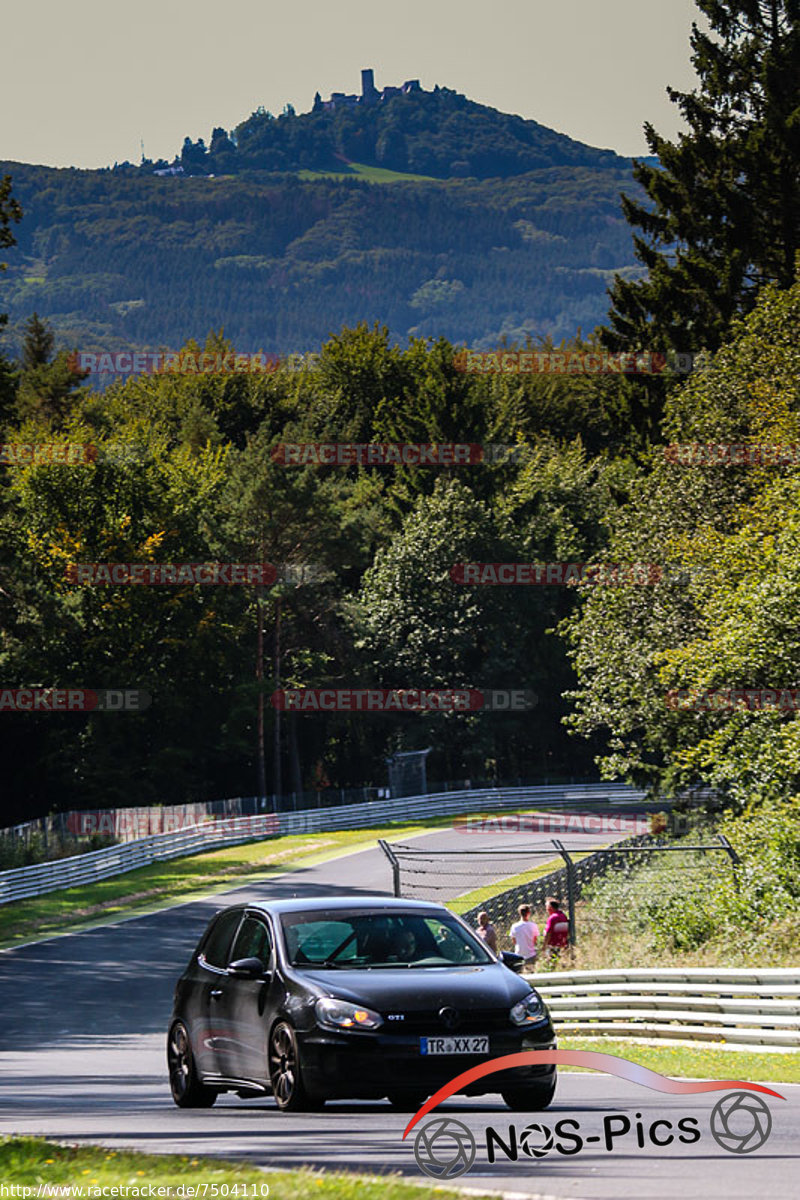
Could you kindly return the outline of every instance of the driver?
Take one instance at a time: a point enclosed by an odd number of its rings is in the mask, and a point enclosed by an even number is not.
[[[414,958],[417,948],[416,935],[409,929],[404,928],[398,931],[394,938],[393,947],[393,954],[401,961],[410,961]]]

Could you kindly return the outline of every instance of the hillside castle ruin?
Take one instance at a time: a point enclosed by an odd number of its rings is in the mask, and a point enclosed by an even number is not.
[[[374,69],[362,69],[361,74],[362,86],[361,95],[332,92],[329,100],[323,101],[317,91],[313,105],[312,112],[332,111],[338,108],[374,105],[398,95],[423,91],[418,79],[405,81],[400,87],[387,86],[379,90],[374,86]]]

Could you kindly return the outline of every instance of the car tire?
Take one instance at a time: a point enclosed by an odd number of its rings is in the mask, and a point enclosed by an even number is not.
[[[390,1104],[395,1110],[403,1112],[416,1112],[424,1103],[427,1098],[427,1094],[416,1092],[397,1089],[391,1092],[387,1093],[387,1098]]]
[[[508,1107],[514,1111],[527,1112],[541,1111],[547,1108],[553,1100],[556,1088],[556,1079],[548,1084],[530,1085],[506,1090],[501,1093],[503,1099]]]
[[[171,1092],[174,1103],[180,1108],[208,1108],[214,1104],[218,1094],[216,1090],[203,1084],[199,1078],[187,1028],[183,1022],[179,1020],[174,1022],[169,1031],[167,1042],[167,1059]]]
[[[303,1080],[301,1055],[295,1031],[287,1021],[281,1021],[274,1026],[270,1035],[268,1055],[270,1081],[277,1106],[281,1111],[290,1112],[307,1111],[324,1107],[325,1097],[308,1091]]]

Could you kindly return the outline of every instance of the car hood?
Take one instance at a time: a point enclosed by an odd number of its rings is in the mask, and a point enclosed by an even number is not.
[[[455,968],[385,968],[341,970],[297,971],[298,978],[315,987],[324,995],[332,995],[382,1011],[401,1009],[420,1012],[447,1005],[456,1006],[464,1011],[511,1007],[530,992],[530,985],[499,963]]]

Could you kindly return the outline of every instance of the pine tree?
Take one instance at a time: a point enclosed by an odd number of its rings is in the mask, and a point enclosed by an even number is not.
[[[800,247],[800,0],[695,0],[717,36],[708,36],[692,24],[692,59],[701,87],[689,94],[668,89],[669,98],[678,105],[690,129],[675,144],[659,136],[648,122],[644,127],[647,141],[660,166],[635,163],[634,176],[647,193],[650,203],[641,204],[623,195],[625,219],[643,235],[634,234],[635,254],[648,270],[648,277],[633,282],[616,275],[611,295],[610,327],[601,332],[605,345],[615,350],[643,347],[680,350],[717,349],[735,316],[751,311],[759,287],[771,281],[786,289],[793,284],[795,255]]]
[[[52,355],[55,343],[55,336],[50,326],[39,318],[35,311],[25,325],[22,352],[22,368],[26,370],[49,363]]]

